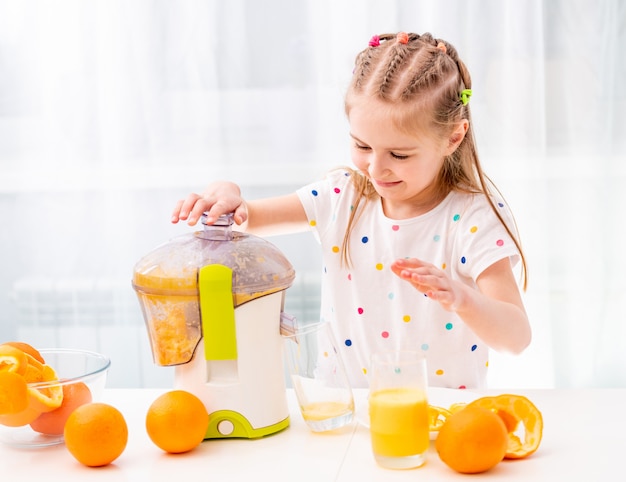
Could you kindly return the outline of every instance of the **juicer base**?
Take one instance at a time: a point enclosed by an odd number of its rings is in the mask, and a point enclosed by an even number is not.
[[[228,438],[258,438],[279,432],[287,428],[290,423],[289,417],[275,424],[264,427],[255,428],[250,423],[242,414],[228,410],[222,410],[210,413],[210,420],[205,439]]]

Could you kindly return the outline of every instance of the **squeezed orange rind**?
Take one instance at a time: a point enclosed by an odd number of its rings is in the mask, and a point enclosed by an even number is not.
[[[0,347],[0,371],[6,371],[20,375],[23,375],[27,369],[28,363],[27,355],[20,349],[8,344],[2,344]]]
[[[451,414],[451,413],[448,409],[438,406],[432,405],[428,405],[429,427],[430,432],[438,432]]]
[[[13,342],[0,345],[0,424],[13,427],[23,426],[32,422],[42,413],[54,410],[61,405],[63,398],[63,390],[61,385],[52,383],[58,379],[55,370],[41,361],[43,359],[37,350],[26,344],[19,344]]]
[[[53,368],[48,365],[43,365],[42,372],[43,379],[41,383],[36,383],[29,386],[28,391],[30,399],[29,406],[39,410],[40,413],[52,411],[61,405],[63,398],[63,392],[62,385],[58,384],[53,384],[47,383],[59,380]]]
[[[25,409],[28,404],[28,394],[27,385],[23,378],[18,374],[14,372],[6,370],[7,371],[0,371],[0,415],[10,415],[18,413]]]
[[[467,403],[465,402],[459,402],[449,405],[451,406],[447,409],[449,410],[451,414],[453,414],[461,410],[467,406]]]
[[[493,411],[501,417],[507,428],[508,434],[508,445],[505,459],[518,459],[527,457],[537,450],[541,442],[543,429],[543,421],[542,414],[532,402],[526,396],[510,394],[501,394],[503,395],[482,397],[471,402],[468,406],[480,406]]]
[[[41,363],[41,364],[45,364],[45,361],[43,357],[40,352],[31,345],[27,343],[23,342],[12,341],[10,342],[6,342],[2,345],[9,345],[14,347],[31,356]]]

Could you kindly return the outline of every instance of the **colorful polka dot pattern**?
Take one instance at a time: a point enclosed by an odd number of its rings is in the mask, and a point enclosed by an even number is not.
[[[342,356],[351,373],[367,374],[369,356],[373,350],[394,348],[413,339],[410,345],[426,353],[434,383],[459,388],[479,386],[486,375],[488,350],[454,313],[447,312],[426,296],[421,296],[408,284],[391,273],[390,265],[397,258],[418,258],[438,266],[447,273],[462,272],[467,277],[476,263],[482,263],[486,252],[495,259],[514,255],[505,229],[491,219],[495,218],[486,201],[480,211],[467,210],[465,195],[457,193],[442,212],[441,218],[428,223],[420,219],[391,221],[376,211],[375,203],[368,203],[358,219],[376,218],[370,223],[357,224],[351,233],[350,256],[354,264],[349,267],[341,266],[341,254],[347,220],[354,207],[351,201],[353,193],[352,184],[344,177],[333,176],[331,180],[313,184],[310,190],[303,190],[301,196],[311,227],[324,235],[322,246],[332,256],[325,259],[325,283],[330,283],[330,298],[323,300],[322,311],[332,320],[342,343]],[[479,374],[467,372],[472,367],[482,367]],[[502,248],[506,248],[505,255],[491,254]],[[505,205],[499,202],[498,207],[504,210]]]

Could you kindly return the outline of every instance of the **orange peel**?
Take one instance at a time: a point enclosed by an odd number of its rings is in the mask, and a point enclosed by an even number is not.
[[[448,409],[438,406],[433,405],[428,405],[429,428],[430,432],[438,432],[451,414],[451,413]]]
[[[48,365],[43,365],[42,372],[43,379],[41,383],[32,384],[28,389],[30,400],[30,406],[42,412],[48,412],[57,408],[61,405],[63,398],[63,392],[62,385],[58,384],[52,384],[46,383],[58,380],[56,373],[53,368]]]
[[[25,373],[28,363],[27,355],[20,349],[8,344],[2,344],[0,347],[0,371],[6,371],[20,375]]]
[[[463,402],[459,402],[451,404],[448,410],[453,414],[461,410],[467,406],[467,403]]]
[[[541,442],[543,429],[543,420],[541,412],[527,397],[520,395],[506,394],[495,396],[480,397],[467,405],[469,406],[479,406],[491,410],[499,415],[505,424],[508,432],[508,445],[505,459],[519,459],[529,456],[537,450]]]
[[[57,380],[56,372],[49,365],[43,365],[41,373],[42,377],[41,383],[27,384],[23,377],[16,374],[10,374],[21,379],[23,384],[26,388],[26,405],[24,406],[23,402],[18,405],[19,411],[6,412],[0,414],[0,423],[7,426],[16,427],[26,425],[32,422],[45,412],[49,412],[57,408],[61,405],[63,398],[63,392],[62,385],[48,383]],[[12,390],[10,396],[14,398],[17,392]]]
[[[10,415],[18,413],[25,409],[28,405],[28,394],[27,385],[23,378],[18,373],[6,370],[0,372],[0,415]]]
[[[9,345],[19,349],[25,353],[31,356],[35,359],[42,364],[45,364],[45,361],[43,357],[40,352],[31,345],[24,342],[13,341],[4,343],[5,345]]]
[[[44,367],[48,365],[46,365],[41,363],[34,357],[27,353],[25,353],[26,358],[28,363],[27,364],[23,375],[27,383],[31,384],[40,382],[49,381],[44,373]]]

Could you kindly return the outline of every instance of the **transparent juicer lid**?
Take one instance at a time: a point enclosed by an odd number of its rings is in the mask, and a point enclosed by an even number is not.
[[[285,256],[271,243],[259,237],[232,230],[233,214],[221,216],[214,225],[208,225],[202,216],[203,230],[176,237],[147,254],[134,267],[133,286],[137,293],[149,333],[155,362],[160,365],[174,365],[189,362],[202,336],[199,302],[198,273],[201,268],[211,265],[221,265],[232,269],[232,284],[233,306],[236,307],[248,301],[289,288],[295,277],[295,271]]]

